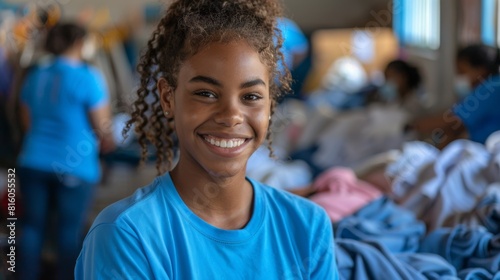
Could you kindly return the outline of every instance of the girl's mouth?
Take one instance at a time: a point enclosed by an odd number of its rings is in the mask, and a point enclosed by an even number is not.
[[[227,148],[227,149],[240,147],[240,146],[244,144],[247,139],[243,138],[229,138],[231,139],[223,138],[219,138],[209,135],[202,135],[202,138],[207,142],[212,145],[216,147],[223,148]]]

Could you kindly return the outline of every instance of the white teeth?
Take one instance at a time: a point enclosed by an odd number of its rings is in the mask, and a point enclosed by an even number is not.
[[[221,139],[215,138],[211,136],[204,136],[205,141],[206,141],[212,145],[223,148],[233,148],[241,146],[245,141],[244,139],[231,139],[225,140],[227,139]]]

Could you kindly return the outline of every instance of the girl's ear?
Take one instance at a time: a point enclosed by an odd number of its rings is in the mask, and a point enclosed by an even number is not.
[[[160,78],[157,83],[157,88],[160,98],[160,102],[164,113],[167,118],[173,118],[174,116],[174,110],[175,106],[174,101],[174,95],[173,89],[164,78]]]

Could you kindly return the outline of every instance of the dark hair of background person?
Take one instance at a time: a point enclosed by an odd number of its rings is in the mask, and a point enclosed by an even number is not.
[[[457,54],[457,60],[464,61],[470,65],[475,68],[483,68],[487,70],[490,75],[498,74],[500,70],[500,50],[497,48],[484,45],[479,44],[475,45],[471,45],[460,49]]]
[[[75,23],[58,23],[48,31],[46,38],[45,45],[45,50],[55,55],[62,55],[72,47],[78,41],[82,39],[86,36],[87,32],[83,27]]]
[[[402,60],[393,60],[386,66],[386,70],[390,69],[403,75],[407,78],[407,83],[408,89],[417,89],[419,86],[422,80],[419,70],[417,68]]]
[[[171,166],[173,157],[173,119],[165,117],[160,102],[160,98],[156,86],[159,79],[163,77],[174,90],[177,86],[177,76],[182,62],[210,43],[219,42],[229,42],[235,40],[244,40],[258,52],[263,63],[268,67],[270,75],[271,115],[273,113],[277,98],[282,94],[290,92],[290,72],[286,69],[281,72],[278,65],[284,61],[281,50],[283,39],[275,21],[281,15],[282,9],[280,1],[258,0],[179,0],[172,3],[166,12],[165,16],[161,19],[148,43],[146,51],[141,58],[138,68],[140,76],[140,85],[137,91],[137,100],[133,103],[131,117],[123,132],[124,137],[135,123],[135,131],[142,149],[142,162],[146,159],[148,152],[148,142],[153,144],[156,149],[156,165],[158,173],[166,172]],[[269,128],[267,138],[271,156],[272,156],[270,129]],[[149,95],[153,101],[148,103]]]

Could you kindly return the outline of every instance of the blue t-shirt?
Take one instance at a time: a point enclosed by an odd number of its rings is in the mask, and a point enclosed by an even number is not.
[[[98,157],[98,141],[89,118],[89,112],[104,105],[108,102],[108,97],[106,84],[102,74],[96,69],[86,64],[68,60],[63,58],[58,58],[45,65],[37,66],[28,73],[21,92],[21,102],[27,106],[30,116],[30,127],[26,134],[18,161],[20,166],[56,173],[60,175],[73,175],[92,184],[100,179],[100,171]]]
[[[470,140],[484,144],[489,135],[496,131],[500,130],[500,76],[496,75],[490,77],[473,90],[474,91],[453,107],[453,111],[461,120],[468,131]]]
[[[149,186],[139,189],[130,197],[120,201],[104,209],[96,219],[86,238],[75,268],[75,279],[266,279],[315,279],[322,280],[339,279],[335,259],[332,226],[324,210],[311,202],[299,197],[261,184],[250,179],[254,192],[254,204],[252,218],[242,230],[226,230],[214,227],[200,218],[187,207],[178,193],[168,173],[158,178]],[[204,198],[200,195],[200,201]]]

